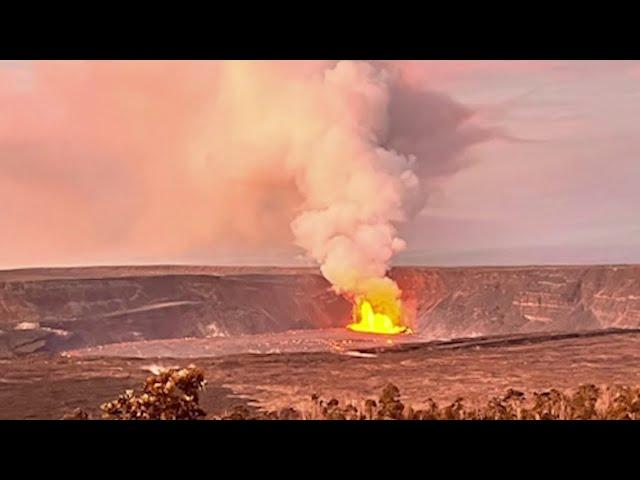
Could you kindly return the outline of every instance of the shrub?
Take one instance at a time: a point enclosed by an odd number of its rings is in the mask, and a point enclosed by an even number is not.
[[[133,390],[127,390],[115,400],[104,403],[101,407],[104,419],[149,419],[188,420],[202,418],[207,414],[199,407],[199,391],[205,386],[204,373],[193,365],[183,369],[169,369],[147,378],[141,394],[135,394]]]
[[[437,420],[441,419],[452,420],[472,419],[495,420],[605,419],[640,419],[640,387],[621,386],[601,387],[591,384],[582,385],[571,392],[562,392],[556,389],[533,393],[529,398],[524,392],[509,388],[503,396],[492,397],[484,406],[468,406],[462,397],[442,407],[429,397],[421,410],[402,404],[400,389],[390,382],[383,389],[377,401],[369,398],[357,404],[349,403],[342,404],[336,397],[326,401],[316,394],[311,395],[312,406],[310,410],[300,410],[290,406],[276,411],[251,410],[245,406],[237,406],[224,415],[212,418],[231,420],[288,420],[311,419],[338,420]],[[205,417],[206,413],[199,407],[199,393],[205,386],[204,372],[193,365],[182,369],[169,369],[147,378],[139,395],[128,389],[115,400],[104,403],[101,407],[104,419],[197,419]],[[78,408],[66,415],[63,419],[88,419],[88,413]]]

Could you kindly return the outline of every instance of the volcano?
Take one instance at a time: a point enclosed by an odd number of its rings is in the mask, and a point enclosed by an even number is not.
[[[104,347],[113,344],[192,338],[211,339],[230,339],[259,334],[266,335],[295,331],[315,331],[344,328],[350,324],[360,325],[361,318],[354,317],[354,303],[334,292],[317,270],[309,268],[147,266],[141,267],[107,267],[17,270],[0,272],[0,356],[61,352],[74,349]],[[391,269],[390,274],[402,290],[402,324],[396,316],[386,333],[398,333],[394,327],[410,325],[414,340],[422,341],[535,332],[569,332],[616,328],[640,328],[640,265],[601,266],[428,268],[424,267],[401,267]],[[353,334],[367,330],[355,327]],[[365,315],[372,313],[365,306]]]
[[[280,408],[286,402],[301,401],[316,391],[359,397],[375,393],[389,381],[397,382],[412,399],[424,399],[428,395],[494,395],[512,385],[540,389],[558,385],[569,387],[578,361],[581,382],[611,379],[621,383],[636,383],[640,318],[640,265],[613,265],[609,266],[443,268],[405,267],[391,269],[390,276],[402,290],[402,316],[393,318],[371,301],[355,303],[333,291],[330,284],[315,269],[175,266],[37,269],[0,272],[0,401],[0,418],[59,418],[69,406],[93,407],[138,384],[148,366],[196,363],[205,366],[210,383],[205,404],[209,412],[229,408],[240,396]],[[507,369],[496,377],[496,363]]]

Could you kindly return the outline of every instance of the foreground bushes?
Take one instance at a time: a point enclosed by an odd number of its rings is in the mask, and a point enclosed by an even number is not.
[[[203,417],[207,414],[199,407],[199,391],[205,386],[204,373],[199,369],[190,365],[190,368],[178,369],[169,369],[147,378],[141,394],[137,395],[131,390],[127,390],[115,400],[101,405],[104,419],[165,419],[169,420],[196,419]]]
[[[315,407],[311,411],[301,412],[291,408],[278,412],[251,414],[242,406],[222,419],[302,419],[355,420],[379,419],[408,420],[536,420],[581,419],[640,419],[640,387],[609,387],[601,389],[594,385],[583,385],[571,394],[561,392],[555,389],[534,394],[530,399],[522,392],[510,388],[502,397],[495,397],[481,407],[466,406],[462,397],[449,404],[441,406],[431,399],[426,400],[426,406],[420,409],[405,406],[400,400],[400,391],[394,384],[388,384],[377,401],[368,398],[360,408],[350,403],[342,406],[336,398],[327,402],[315,395],[311,398]]]
[[[617,386],[601,388],[591,384],[582,385],[572,392],[562,392],[556,389],[534,393],[529,397],[521,391],[510,389],[502,396],[495,397],[482,406],[466,405],[461,397],[449,404],[441,406],[429,398],[421,409],[406,407],[401,401],[399,388],[389,383],[382,391],[378,400],[367,399],[357,405],[352,403],[341,404],[335,397],[327,401],[315,394],[311,396],[310,407],[301,409],[289,407],[276,411],[253,411],[244,406],[238,406],[222,416],[207,418],[231,420],[264,419],[284,420],[311,419],[342,420],[367,420],[384,419],[407,420],[459,420],[464,419],[497,420],[606,419],[640,419],[640,387]],[[205,386],[204,373],[198,368],[191,366],[183,369],[169,369],[147,378],[139,395],[128,389],[115,400],[104,403],[101,407],[105,419],[202,419],[207,415],[199,405],[199,393]],[[78,409],[64,417],[71,419],[86,419],[90,417],[84,411]]]

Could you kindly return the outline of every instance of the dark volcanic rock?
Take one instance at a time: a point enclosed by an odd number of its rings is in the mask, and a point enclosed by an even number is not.
[[[640,326],[640,266],[573,266],[569,267],[454,268],[399,268],[391,272],[407,296],[416,318],[416,330],[429,336],[451,338],[465,336],[554,331],[576,331],[615,327],[628,328]]]
[[[192,337],[227,336],[345,326],[349,321],[351,308],[348,301],[334,294],[326,280],[314,269],[234,268],[158,266],[154,267],[106,267],[63,269],[38,269],[0,272],[0,355],[50,352],[122,342]],[[629,328],[640,326],[640,266],[577,266],[572,267],[454,268],[405,267],[392,269],[391,274],[401,286],[408,318],[417,334],[428,339],[535,332],[576,331],[616,327]],[[38,326],[25,331],[19,325],[25,322]]]
[[[127,389],[138,389],[154,368],[185,367],[193,363],[204,370],[207,386],[201,397],[201,405],[209,414],[226,415],[242,404],[249,409],[279,410],[290,407],[303,411],[313,411],[312,395],[317,394],[324,399],[338,398],[342,403],[375,398],[390,381],[400,389],[402,404],[416,408],[427,408],[430,398],[444,406],[463,396],[466,404],[484,403],[512,388],[532,396],[533,392],[555,388],[563,390],[587,383],[599,385],[640,385],[640,332],[627,330],[621,332],[577,333],[569,335],[522,335],[506,338],[427,343],[383,349],[373,357],[351,357],[330,352],[288,353],[277,355],[254,355],[248,354],[220,357],[179,359],[83,358],[48,357],[39,355],[0,360],[0,419],[59,419],[79,407],[99,419],[99,405],[116,397]]]
[[[15,330],[8,332],[4,332],[0,333],[0,358],[5,358],[20,355],[34,353],[45,350],[54,333],[50,331],[39,329],[33,329],[31,330]]]
[[[227,336],[346,325],[350,315],[350,306],[347,301],[331,292],[328,283],[321,276],[313,274],[290,274],[272,275],[256,274],[220,276],[214,275],[154,275],[95,278],[64,278],[33,280],[10,280],[0,283],[0,330],[4,330],[5,350],[16,350],[12,347],[15,337],[22,338],[27,330],[15,330],[20,323],[29,322],[48,332],[46,344],[41,350],[54,351],[119,342],[129,342],[138,340],[214,336]]]

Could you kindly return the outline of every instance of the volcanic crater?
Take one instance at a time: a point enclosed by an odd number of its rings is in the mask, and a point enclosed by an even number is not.
[[[335,294],[317,270],[304,268],[163,266],[32,269],[0,272],[0,418],[58,418],[70,407],[92,408],[140,382],[151,364],[176,365],[195,363],[205,369],[210,384],[202,401],[210,411],[221,411],[239,402],[265,407],[276,407],[285,400],[304,402],[313,392],[360,397],[376,391],[387,381],[394,381],[415,404],[429,396],[445,399],[462,394],[476,399],[515,385],[525,390],[591,381],[638,382],[640,327],[640,265],[481,267],[456,268],[394,267],[389,273],[403,291],[403,301],[413,334],[388,336],[356,333],[343,328],[351,321],[351,302]]]

